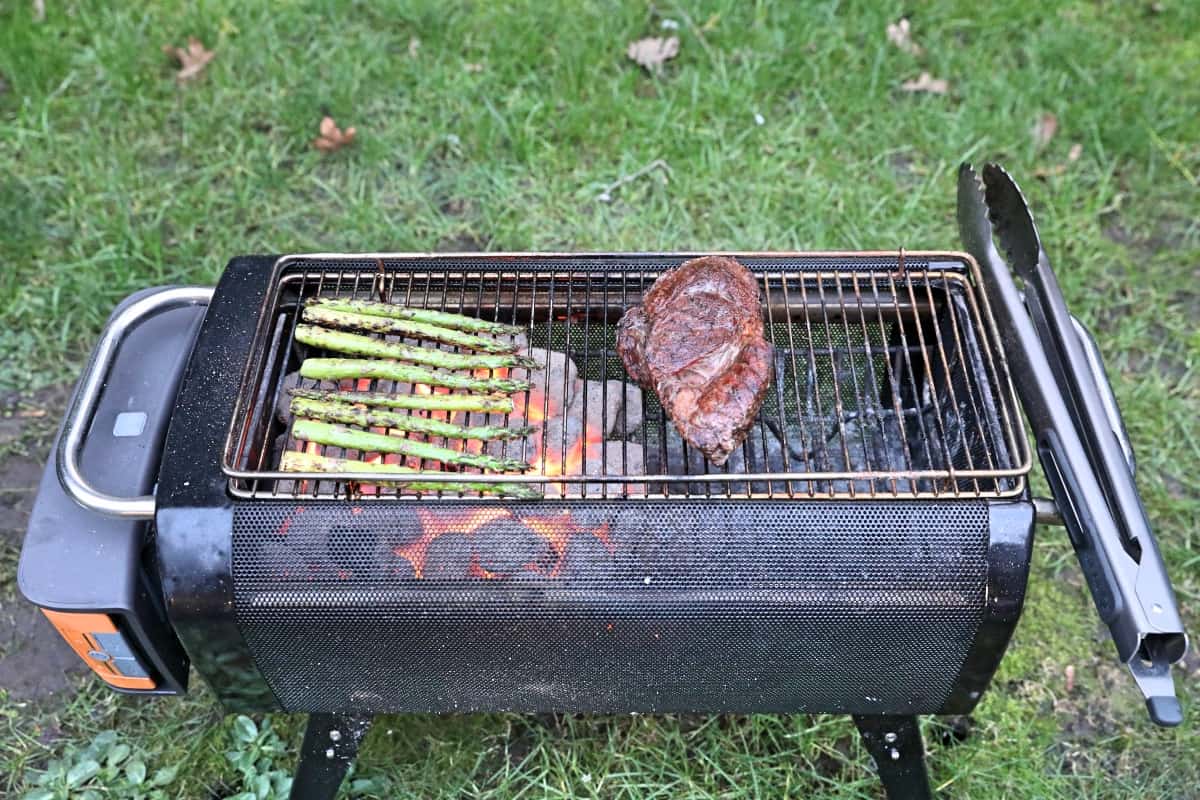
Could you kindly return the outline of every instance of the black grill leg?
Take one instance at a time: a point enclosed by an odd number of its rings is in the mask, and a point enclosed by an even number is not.
[[[854,720],[864,743],[874,760],[888,800],[929,800],[932,796],[924,756],[924,746],[916,716],[855,715]]]
[[[368,716],[314,713],[309,715],[303,743],[290,794],[290,800],[334,800],[341,784],[358,751],[359,746],[370,727],[372,718]]]

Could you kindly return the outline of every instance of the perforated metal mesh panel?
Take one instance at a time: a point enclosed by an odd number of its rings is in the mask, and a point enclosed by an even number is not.
[[[233,534],[233,575],[238,619],[251,651],[284,709],[291,711],[709,711],[934,712],[947,697],[984,613],[989,512],[984,501],[772,503],[707,501],[443,505],[254,503],[236,507]]]

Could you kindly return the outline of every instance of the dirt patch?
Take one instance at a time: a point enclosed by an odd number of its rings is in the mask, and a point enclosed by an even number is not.
[[[1191,222],[1187,220],[1165,215],[1149,228],[1136,231],[1126,225],[1120,213],[1113,211],[1101,215],[1100,222],[1103,234],[1110,240],[1142,256],[1153,256],[1162,251],[1182,249],[1186,243],[1186,231]]]
[[[11,396],[0,399],[0,444],[5,455],[0,461],[0,683],[15,700],[46,701],[72,688],[70,676],[87,670],[37,609],[20,597],[16,584],[16,571],[20,547],[55,429],[62,415],[71,387],[60,384],[30,395]]]

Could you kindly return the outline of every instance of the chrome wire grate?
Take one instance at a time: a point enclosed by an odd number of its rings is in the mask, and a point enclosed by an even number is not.
[[[614,349],[616,324],[626,309],[638,303],[659,273],[689,256],[296,257],[283,259],[260,324],[257,358],[248,365],[226,448],[225,470],[235,497],[281,499],[482,499],[455,489],[455,481],[533,483],[552,498],[922,498],[1011,496],[1022,492],[1030,458],[994,326],[969,264],[953,254],[918,254],[737,255],[760,279],[763,321],[775,351],[775,377],[766,401],[742,447],[722,467],[715,467],[681,439],[653,395],[630,382]],[[284,449],[325,450],[291,438],[287,417],[276,412],[288,378],[305,356],[331,355],[294,342],[299,306],[313,296],[372,298],[498,320],[525,328],[517,344],[541,366],[511,373],[534,383],[509,415],[459,414],[461,424],[531,425],[534,435],[506,443],[458,443],[533,464],[525,476],[442,471],[435,462],[407,462],[423,471],[420,479],[446,483],[444,491],[419,494],[373,484],[369,475],[326,476],[275,471]],[[429,392],[431,387],[362,380],[324,388],[396,392]],[[329,453],[364,460],[379,460],[378,453]]]

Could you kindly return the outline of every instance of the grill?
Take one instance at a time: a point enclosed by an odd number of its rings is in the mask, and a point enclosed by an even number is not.
[[[1186,652],[1186,636],[1133,480],[1134,459],[1095,344],[1066,308],[1023,199],[1004,171],[989,166],[986,200],[969,168],[960,173],[959,220],[966,253],[737,253],[758,284],[761,319],[775,356],[768,394],[739,449],[717,467],[683,442],[655,396],[630,382],[614,349],[615,327],[663,273],[693,256],[675,253],[256,256],[231,260],[216,288],[168,287],[133,295],[115,311],[80,385],[39,491],[20,559],[19,584],[97,674],[121,692],[179,695],[198,673],[229,710],[310,713],[292,798],[332,800],[373,714],[389,712],[816,712],[852,714],[892,799],[930,797],[916,715],[971,713],[999,664],[1023,605],[1035,517],[1066,526],[1099,611],[1158,724],[1182,719],[1168,669]],[[297,452],[370,462],[399,457],[321,447],[296,435],[326,430],[290,418],[289,388],[410,394],[440,392],[430,385],[369,380],[303,385],[298,370],[308,358],[334,356],[305,342],[330,340],[297,327],[305,303],[314,298],[380,299],[505,323],[524,358],[521,369],[476,378],[528,380],[508,414],[467,414],[438,421],[512,429],[503,442],[412,438],[435,463],[404,457],[410,489],[380,482],[379,473],[302,473],[281,468],[314,463]],[[1026,423],[1055,500],[1030,498]],[[447,430],[395,416],[350,416],[360,421]],[[1024,294],[992,243],[993,220]],[[513,471],[450,470],[464,458]],[[497,483],[522,484],[522,499],[489,493]],[[403,339],[365,347],[395,354]]]
[[[417,496],[371,483],[369,473],[332,481],[320,474],[275,472],[283,449],[324,453],[326,448],[293,440],[275,411],[286,374],[297,369],[302,355],[328,355],[294,342],[299,307],[311,297],[378,298],[520,325],[527,331],[519,343],[542,367],[511,372],[532,382],[512,415],[466,415],[463,424],[532,425],[534,435],[488,451],[535,465],[529,476],[483,475],[473,468],[450,474],[422,461],[420,479],[446,483],[445,490],[422,499],[480,499],[455,489],[455,481],[533,483],[548,495],[577,499],[640,498],[919,498],[1008,497],[1020,494],[1030,462],[1006,368],[997,354],[996,335],[968,264],[947,254],[919,253],[906,255],[795,257],[741,255],[760,283],[767,337],[775,347],[775,377],[771,391],[739,453],[717,468],[680,438],[653,395],[630,383],[614,350],[616,323],[675,259],[590,260],[581,258],[474,259],[467,270],[450,259],[285,258],[254,349],[264,357],[247,373],[234,414],[223,466],[232,494],[248,499],[379,500]],[[388,381],[364,380],[340,388],[397,392]],[[378,459],[378,453],[338,453],[358,459]],[[399,391],[430,391],[412,383]]]

